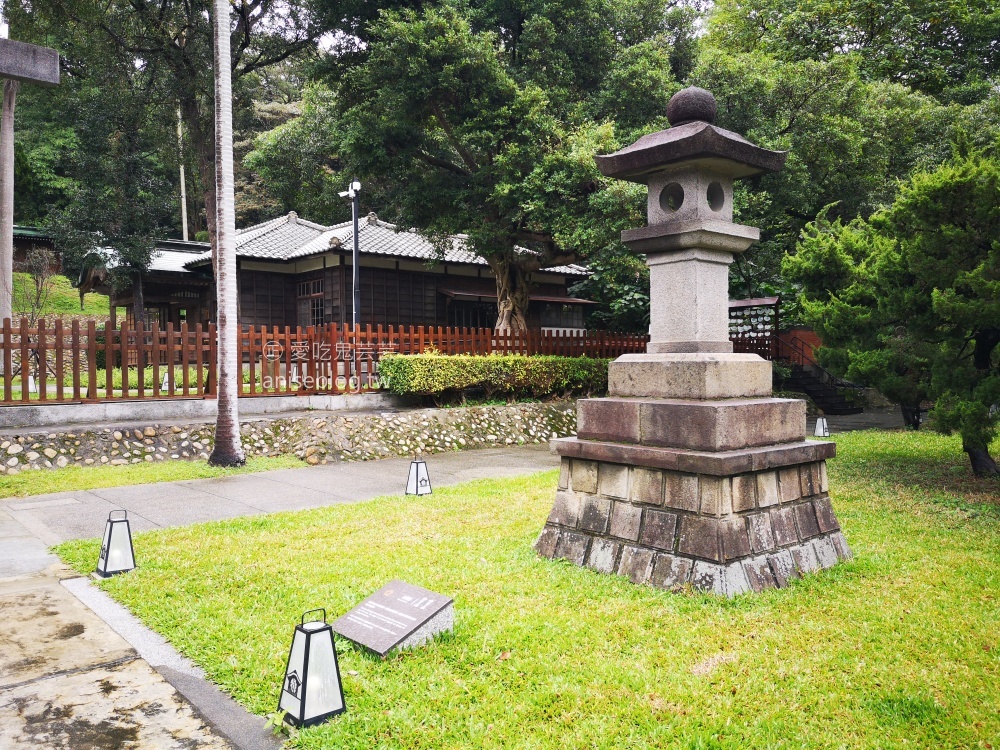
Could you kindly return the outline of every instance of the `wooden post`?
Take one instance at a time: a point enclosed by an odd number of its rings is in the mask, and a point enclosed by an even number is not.
[[[56,397],[58,401],[64,401],[64,339],[63,322],[61,318],[57,318],[54,324],[55,356]]]
[[[217,396],[218,351],[217,346],[217,332],[216,325],[210,322],[208,325],[208,341],[209,351],[208,376],[206,386],[206,395],[213,398]],[[238,391],[242,396],[242,350],[240,349],[238,354],[239,358],[240,368],[239,387]],[[238,346],[242,346],[242,328],[239,337],[239,342]]]
[[[189,333],[187,321],[186,320],[181,323],[180,329],[181,347],[182,383],[182,395],[186,397],[190,395],[189,351]]]

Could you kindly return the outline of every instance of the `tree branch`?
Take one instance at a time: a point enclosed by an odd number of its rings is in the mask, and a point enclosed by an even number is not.
[[[437,102],[431,102],[431,109],[447,137],[449,142],[462,158],[468,169],[472,172],[479,171],[479,165],[468,149],[464,147],[455,135],[454,131]]]
[[[415,152],[418,159],[430,165],[467,177],[471,177],[473,173],[447,160],[436,157],[421,150]]]

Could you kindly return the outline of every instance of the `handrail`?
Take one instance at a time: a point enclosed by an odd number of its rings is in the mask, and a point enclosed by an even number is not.
[[[787,360],[800,365],[804,368],[808,366],[810,370],[818,371],[815,375],[822,382],[835,388],[843,388],[862,389],[862,386],[835,376],[819,364],[813,357],[806,353],[806,349],[809,345],[797,336],[793,336],[787,341],[779,338],[779,344],[789,346],[802,361],[797,363],[793,357],[780,357]]]

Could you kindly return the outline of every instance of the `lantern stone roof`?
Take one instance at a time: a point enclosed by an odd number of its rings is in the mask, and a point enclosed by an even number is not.
[[[716,102],[711,93],[695,86],[680,91],[671,98],[667,108],[667,115],[672,127],[642,137],[630,145],[614,153],[595,157],[599,169],[604,176],[646,184],[649,174],[681,162],[697,163],[737,178],[778,171],[783,167],[788,152],[768,150],[757,146],[738,134],[715,126]]]

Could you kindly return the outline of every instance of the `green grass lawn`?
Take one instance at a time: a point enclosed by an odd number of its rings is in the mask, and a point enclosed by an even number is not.
[[[293,626],[303,611],[322,606],[336,617],[394,577],[456,597],[456,631],[422,648],[379,662],[339,641],[348,712],[327,724],[300,732],[289,741],[296,748],[900,748],[1000,748],[1000,483],[972,479],[956,440],[929,434],[869,432],[838,437],[840,456],[829,464],[833,501],[857,559],[783,589],[728,601],[698,594],[673,594],[536,556],[530,548],[550,509],[557,479],[554,472],[513,480],[476,482],[418,498],[389,497],[353,505],[220,522],[141,534],[135,543],[140,569],[101,584],[251,710],[260,714],[274,712]],[[62,544],[57,552],[82,572],[92,571],[98,546],[95,540]]]
[[[174,460],[150,463],[146,462],[121,466],[97,465],[88,467],[70,466],[60,469],[24,471],[14,476],[0,476],[0,498],[21,497],[58,492],[215,477],[280,469],[301,467],[306,465],[294,455],[249,458],[242,468],[222,468],[209,466],[205,460]]]
[[[76,313],[105,316],[109,315],[109,298],[105,295],[94,293],[85,294],[83,309],[81,310],[80,299],[78,290],[74,288],[68,278],[59,273],[51,277],[51,286],[42,315],[49,315],[67,313]],[[13,280],[14,292],[14,299],[19,300],[24,298],[21,288],[33,288],[33,282],[29,274],[15,271]]]

